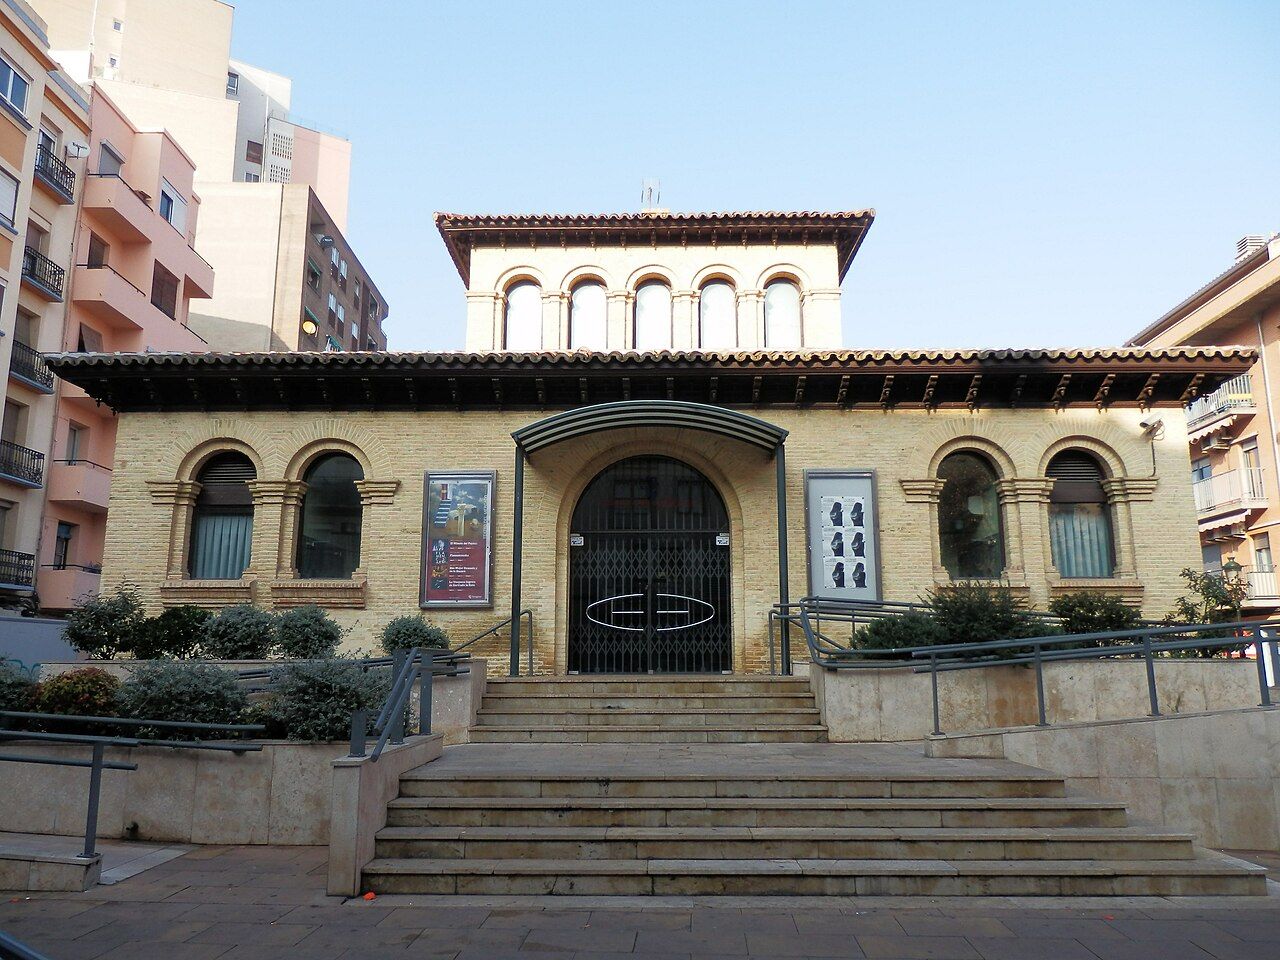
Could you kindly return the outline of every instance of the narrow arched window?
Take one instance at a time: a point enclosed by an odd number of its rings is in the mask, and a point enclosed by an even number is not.
[[[298,577],[305,579],[348,579],[360,564],[362,509],[356,481],[364,479],[362,469],[355,459],[345,453],[331,453],[319,457],[304,474],[306,489],[302,502],[297,551]]]
[[[736,297],[733,285],[724,280],[713,280],[703,285],[700,292],[699,305],[699,345],[702,350],[735,350],[738,344],[736,315]]]
[[[521,281],[511,285],[505,293],[503,348],[510,351],[534,352],[542,350],[542,303],[540,286],[532,281]]]
[[[1105,476],[1099,461],[1086,451],[1066,450],[1055,455],[1049,462],[1046,473],[1053,481],[1049,509],[1052,559],[1062,578],[1108,578],[1114,575],[1114,542],[1109,505],[1102,482]]]
[[[942,564],[953,579],[988,579],[1001,577],[1004,567],[1004,544],[997,485],[998,476],[987,459],[973,452],[957,452],[946,457],[938,466],[938,476],[943,482],[939,503],[939,533]]]
[[[573,287],[570,300],[569,330],[570,334],[570,350],[585,349],[595,351],[607,350],[607,302],[604,284],[596,281],[583,281]]]
[[[651,280],[640,284],[636,291],[634,348],[641,351],[667,350],[672,348],[672,299],[669,285],[659,280]]]
[[[210,580],[235,580],[241,578],[250,561],[253,518],[253,502],[248,483],[256,478],[254,466],[245,455],[237,452],[225,452],[213,456],[197,474],[196,479],[201,486],[194,505],[188,572],[191,579]]]
[[[786,279],[777,279],[766,284],[764,301],[765,315],[765,345],[768,350],[796,350],[802,346],[801,308],[799,289],[795,283]]]

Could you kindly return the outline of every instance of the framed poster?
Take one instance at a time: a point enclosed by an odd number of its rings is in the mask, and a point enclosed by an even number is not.
[[[832,600],[881,600],[880,569],[875,479],[874,470],[834,470],[819,469],[804,471],[807,555],[809,578],[809,595]]]
[[[424,477],[424,515],[420,607],[466,608],[493,607],[492,572],[493,568],[492,523],[496,474],[489,472],[427,472]]]

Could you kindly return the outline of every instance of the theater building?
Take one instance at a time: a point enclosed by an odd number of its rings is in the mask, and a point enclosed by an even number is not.
[[[840,348],[840,286],[873,219],[873,212],[688,214],[650,213],[600,216],[437,216],[437,224],[466,288],[466,353],[64,354],[51,361],[58,373],[120,413],[102,582],[134,581],[150,606],[318,603],[351,628],[349,644],[367,647],[386,620],[422,609],[460,643],[527,609],[520,628],[539,672],[756,672],[770,668],[769,610],[804,596],[909,600],[959,579],[1006,584],[1035,608],[1066,590],[1101,589],[1159,617],[1181,592],[1179,571],[1200,561],[1183,406],[1251,367],[1251,350],[1207,347],[950,351],[875,351]],[[479,648],[506,657],[505,627]]]

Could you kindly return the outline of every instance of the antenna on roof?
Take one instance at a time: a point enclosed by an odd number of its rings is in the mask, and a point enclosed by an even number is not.
[[[660,206],[661,198],[661,187],[660,180],[653,178],[647,178],[642,181],[642,214],[658,214],[670,212]]]

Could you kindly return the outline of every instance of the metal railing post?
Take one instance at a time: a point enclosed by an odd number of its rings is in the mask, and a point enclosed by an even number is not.
[[[351,725],[350,750],[349,757],[360,758],[366,756],[366,737],[368,718],[367,710],[357,710],[352,712]]]
[[[401,744],[404,740],[404,719],[405,711],[404,707],[396,708],[396,684],[401,676],[406,664],[406,652],[398,649],[393,655],[393,682],[389,701],[392,707],[391,714],[387,719],[391,729],[390,743],[395,744]],[[412,677],[408,677],[408,684],[412,685]]]
[[[1161,716],[1158,698],[1153,655],[1151,647],[1151,638],[1150,634],[1144,634],[1142,640],[1143,649],[1147,678],[1150,705],[1151,709],[1149,716],[1156,717]]]
[[[1038,712],[1038,726],[1048,726],[1046,714],[1046,708],[1044,688],[1043,670],[1042,647],[1037,642],[1034,646],[1034,661],[1036,681]]]
[[[91,769],[84,845],[81,857],[90,858],[95,857],[97,823],[103,761],[104,757],[104,743],[93,743]]]
[[[1266,672],[1264,648],[1264,643],[1261,629],[1254,629],[1254,638],[1255,656],[1260,692],[1260,706],[1267,708],[1272,706]]]
[[[532,610],[522,612],[521,617],[527,612],[529,621],[528,626],[528,640],[527,673],[531,678],[534,673],[534,636],[533,615]]]
[[[937,663],[937,654],[930,654],[930,661],[931,686],[932,694],[933,728],[933,736],[941,736],[940,719],[939,693]]]
[[[772,676],[777,674],[776,664],[775,635],[775,611],[771,609],[768,616],[769,638],[769,671]]]
[[[429,735],[431,731],[434,671],[433,666],[434,654],[430,648],[424,648],[422,652],[423,664],[418,676],[419,688],[419,735]]]
[[[1270,662],[1273,681],[1280,684],[1280,642],[1277,641],[1275,630],[1270,630],[1267,642],[1270,654]]]

